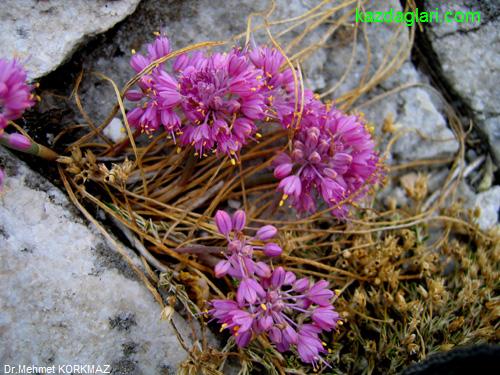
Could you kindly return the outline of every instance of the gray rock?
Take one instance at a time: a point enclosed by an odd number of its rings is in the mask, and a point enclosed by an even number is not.
[[[56,68],[73,54],[77,47],[89,38],[109,29],[134,11],[140,0],[119,0],[115,1],[97,0],[88,1],[72,0],[47,0],[43,1],[31,0],[3,0],[0,9],[0,44],[3,57],[19,56],[25,63],[31,78],[35,79],[45,75]]]
[[[495,186],[487,191],[477,194],[472,201],[469,201],[469,207],[476,207],[480,209],[480,215],[477,221],[478,224],[481,229],[486,230],[495,227],[500,231],[500,226],[498,222],[500,210],[500,186]]]
[[[0,285],[0,363],[8,365],[35,365],[39,366],[83,364],[110,365],[117,374],[157,374],[166,368],[175,369],[186,356],[169,324],[160,320],[160,308],[146,288],[120,256],[85,224],[63,193],[42,177],[28,169],[26,165],[1,149],[0,160],[7,174],[5,189],[0,196]],[[175,314],[174,319],[186,338],[190,331],[183,319]]]
[[[500,35],[498,31],[500,27],[500,3],[493,1],[483,1],[479,2],[463,0],[457,1],[453,4],[432,0],[428,2],[428,8],[439,8],[442,15],[447,11],[481,11],[481,23],[434,23],[426,29],[434,50],[442,66],[444,77],[473,111],[478,125],[487,138],[493,155],[498,162],[500,162],[500,111],[498,107],[498,98],[500,98],[500,88],[498,84],[500,77]]]

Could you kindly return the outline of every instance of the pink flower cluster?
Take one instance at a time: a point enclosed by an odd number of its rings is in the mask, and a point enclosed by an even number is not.
[[[227,53],[206,54],[200,51],[192,54],[181,54],[174,61],[168,73],[162,65],[155,67],[150,74],[142,76],[138,83],[138,89],[128,91],[125,96],[132,101],[141,101],[140,105],[129,112],[127,116],[130,125],[147,133],[155,132],[162,126],[175,138],[179,135],[178,142],[182,147],[192,145],[199,155],[205,155],[210,151],[230,156],[234,160],[241,149],[251,139],[258,137],[256,122],[262,120],[290,121],[293,111],[291,98],[293,91],[293,76],[290,69],[280,70],[285,58],[275,50],[264,48],[258,48],[252,51],[234,49]],[[154,61],[170,53],[169,40],[164,36],[160,36],[149,46],[147,56],[136,54],[131,58],[131,66],[138,73]]]
[[[17,59],[10,60],[0,59],[0,132],[6,127],[9,120],[14,120],[22,116],[23,112],[28,108],[34,105],[33,95],[31,94],[32,87],[26,83],[27,75],[25,70]]]
[[[327,352],[321,337],[322,332],[335,329],[340,318],[332,305],[335,295],[328,287],[328,282],[323,280],[313,283],[307,278],[297,279],[295,274],[280,267],[273,269],[263,262],[255,262],[252,257],[254,249],[263,250],[264,254],[270,256],[277,256],[281,254],[281,248],[273,242],[267,242],[277,234],[277,229],[269,224],[259,229],[254,238],[246,238],[242,232],[246,220],[245,213],[239,210],[232,217],[224,211],[218,211],[215,220],[219,232],[225,236],[228,241],[226,258],[216,265],[215,270],[217,278],[227,274],[239,281],[235,300],[227,299],[219,299],[211,301],[212,309],[208,312],[222,325],[222,329],[229,329],[239,347],[245,347],[258,335],[266,335],[280,352],[295,349],[302,360],[315,366],[322,362],[328,365],[320,355]],[[266,242],[263,246],[251,245],[257,240]]]
[[[17,149],[23,150],[31,147],[31,143],[27,138],[20,134],[16,133],[8,135],[4,134],[4,128],[8,125],[8,121],[11,121],[21,117],[24,111],[34,105],[34,99],[31,91],[32,87],[26,83],[27,75],[23,67],[17,59],[10,60],[0,59],[0,138],[7,138],[7,144]],[[0,168],[0,191],[1,191],[5,177],[4,173]]]
[[[274,121],[286,129],[293,125],[294,134],[292,151],[279,154],[274,163],[274,174],[280,181],[278,189],[283,195],[281,205],[289,196],[291,204],[300,212],[313,212],[317,210],[318,197],[322,199],[335,216],[344,217],[348,212],[349,204],[361,198],[380,178],[380,159],[374,148],[374,143],[364,121],[358,116],[348,115],[337,109],[326,105],[316,98],[310,90],[305,90],[303,99],[296,103],[295,84],[292,69],[286,67],[285,58],[281,52],[273,48],[257,47],[249,50],[234,49],[228,53],[214,53],[210,55],[200,51],[192,54],[181,54],[175,59],[168,73],[161,63],[149,74],[142,76],[138,83],[139,89],[127,91],[126,96],[129,100],[140,101],[140,105],[128,113],[128,120],[132,126],[148,133],[154,132],[163,126],[181,146],[193,146],[199,156],[206,155],[209,151],[230,156],[234,164],[241,148],[251,140],[261,135],[257,132],[257,123],[264,121]],[[156,60],[170,53],[170,45],[166,36],[158,36],[154,43],[148,45],[147,56],[136,54],[132,57],[131,64],[135,71],[139,72]],[[298,117],[298,108],[303,109]]]
[[[317,208],[317,196],[321,197],[336,217],[343,217],[347,214],[349,203],[362,197],[366,191],[380,179],[380,159],[374,148],[374,142],[363,120],[358,116],[346,114],[336,108],[329,108],[314,97],[311,91],[307,91],[305,96],[303,116],[299,126],[294,134],[291,152],[284,152],[277,156],[274,162],[274,176],[281,180],[278,189],[283,195],[281,206],[289,196],[293,206],[300,212],[314,212]]]

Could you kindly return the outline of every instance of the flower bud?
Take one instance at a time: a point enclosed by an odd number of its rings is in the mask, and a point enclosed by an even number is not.
[[[300,161],[304,156],[304,152],[300,149],[294,149],[292,152],[291,156],[294,161]]]
[[[245,225],[246,221],[246,215],[244,211],[242,210],[237,210],[233,215],[232,221],[233,227],[234,230],[240,232],[238,231],[242,231]]]
[[[264,241],[273,238],[277,233],[277,228],[271,225],[267,225],[262,227],[258,230],[256,234],[256,238]]]
[[[125,98],[131,101],[137,101],[141,100],[144,96],[145,95],[141,92],[143,91],[135,90],[130,90],[125,93]]]
[[[178,71],[182,70],[188,65],[189,61],[189,56],[186,54],[180,54],[175,60],[173,64],[173,69],[176,71]]]
[[[277,267],[274,271],[271,277],[271,284],[274,288],[278,288],[282,286],[284,282],[286,274],[285,270],[281,267]]]
[[[292,272],[291,271],[287,271],[285,277],[284,285],[290,285],[294,283],[296,279],[296,275]]]
[[[228,213],[224,211],[220,210],[218,210],[215,216],[215,222],[219,232],[224,235],[228,236],[232,229],[232,222],[230,217]]]
[[[314,151],[309,155],[309,161],[316,164],[320,162],[321,162],[321,157],[318,152]]]
[[[330,168],[324,168],[323,170],[323,174],[330,178],[335,179],[337,176],[338,175],[336,171]]]
[[[215,276],[218,278],[220,278],[226,275],[229,270],[231,266],[230,262],[226,260],[223,260],[216,264],[214,271],[215,271]]]
[[[258,262],[254,264],[254,269],[256,274],[260,277],[267,278],[271,276],[271,272],[272,273],[270,268],[266,263],[262,262]]]
[[[275,257],[280,256],[282,252],[282,248],[278,245],[275,243],[267,243],[264,247],[264,253],[266,256]]]
[[[292,163],[284,163],[286,164],[281,164],[276,167],[274,171],[274,176],[279,179],[281,179],[288,176],[291,173],[293,165]]]
[[[13,133],[8,136],[8,141],[9,145],[13,148],[21,151],[25,151],[29,149],[32,145],[31,141],[23,135],[18,133]]]
[[[309,280],[306,278],[301,278],[293,283],[293,290],[299,293],[306,291],[309,287]]]

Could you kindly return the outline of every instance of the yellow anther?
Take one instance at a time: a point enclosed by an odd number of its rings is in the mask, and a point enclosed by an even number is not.
[[[131,49],[131,52],[132,54],[136,54],[136,50],[135,49]]]
[[[267,311],[267,306],[266,305],[262,303],[260,306],[264,311]]]
[[[286,194],[284,194],[282,198],[284,201],[288,198],[288,195]]]
[[[343,291],[339,289],[335,289],[334,291],[336,295],[340,295],[342,292]]]
[[[322,344],[325,348],[327,345],[327,343],[323,341],[322,340]]]
[[[340,320],[336,323],[340,326],[342,326],[344,324],[343,321]]]
[[[226,322],[225,324],[224,322],[221,326],[220,332],[222,332],[227,326]]]
[[[261,79],[264,78],[260,75],[256,76],[257,79]]]
[[[236,161],[233,159],[231,159],[231,163],[233,166],[236,165]]]
[[[284,205],[284,201],[282,199],[279,203],[279,205],[280,207]]]
[[[157,36],[160,36],[162,34],[158,31],[154,31],[153,34],[153,35]]]
[[[254,92],[257,90],[255,87],[252,87],[250,90]]]
[[[262,138],[262,134],[258,133],[256,133],[256,137],[258,138]]]
[[[183,150],[179,147],[178,146],[176,152],[177,150],[177,154],[178,154]]]
[[[199,154],[200,153],[196,152],[195,151],[194,156],[199,156]]]

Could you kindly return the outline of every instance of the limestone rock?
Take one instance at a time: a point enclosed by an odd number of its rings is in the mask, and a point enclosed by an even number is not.
[[[26,165],[0,149],[0,164],[4,167],[7,176],[4,191],[0,197],[0,285],[0,363],[10,365],[21,364],[43,366],[74,364],[110,365],[116,374],[156,374],[173,372],[186,355],[169,324],[160,320],[160,308],[146,288],[120,256],[86,225],[63,193],[41,176],[28,169]],[[174,319],[187,338],[190,331],[183,319],[176,315]]]
[[[500,87],[498,83],[500,76],[500,10],[500,3],[496,1],[474,1],[462,0],[451,3],[434,0],[430,0],[427,5],[429,9],[439,8],[442,15],[445,11],[480,12],[481,16],[480,22],[444,23],[434,23],[426,29],[434,50],[442,67],[443,76],[473,111],[480,129],[487,137],[492,154],[499,163],[500,161],[500,111],[498,107],[498,99],[500,95]]]
[[[109,29],[134,11],[140,0],[117,0],[113,1],[101,0],[84,1],[76,0],[47,0],[43,1],[31,0],[3,0],[0,9],[0,44],[2,48],[2,57],[19,56],[25,64],[31,78],[33,79],[43,76],[52,71],[72,55],[79,45],[89,38]]]
[[[469,203],[469,206],[474,207],[478,207],[480,210],[480,215],[477,221],[478,224],[481,229],[487,230],[495,226],[497,226],[500,230],[500,226],[498,225],[500,209],[500,186],[495,186],[490,189],[484,192],[475,195],[474,200]]]

